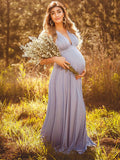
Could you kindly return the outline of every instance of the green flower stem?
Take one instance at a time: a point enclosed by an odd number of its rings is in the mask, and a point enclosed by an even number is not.
[[[80,74],[76,71],[75,70],[70,64],[66,64],[69,66],[69,69],[65,69],[71,71],[75,76]]]

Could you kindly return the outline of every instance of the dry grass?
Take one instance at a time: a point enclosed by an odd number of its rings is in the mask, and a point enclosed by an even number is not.
[[[95,104],[103,105],[104,104],[110,106],[115,109],[119,109],[120,103],[120,63],[119,59],[120,57],[114,60],[112,60],[105,55],[103,54],[99,55],[89,57],[85,57],[86,59],[87,73],[83,81],[83,91],[85,100],[87,104],[87,105],[92,104],[92,105]]]
[[[83,160],[83,158],[87,160],[119,160],[120,158],[120,141],[119,137],[120,133],[120,113],[114,110],[117,109],[119,109],[120,101],[119,102],[120,90],[120,65],[119,60],[112,60],[104,55],[100,55],[102,56],[86,57],[87,73],[83,80],[83,90],[85,101],[88,107],[86,107],[87,111],[87,128],[89,136],[97,143],[97,148],[90,148],[82,155],[80,155],[75,152],[71,152],[69,156],[61,153],[56,153],[52,147],[50,146],[45,147],[40,138],[40,130],[43,124],[45,118],[48,99],[48,92],[49,76],[46,77],[42,76],[31,76],[27,74],[24,68],[23,64],[18,64],[18,66],[14,66],[6,68],[1,68],[0,75],[0,96],[1,100],[0,105],[0,115],[1,119],[0,124],[0,131],[1,136],[0,141],[0,149],[1,153],[0,158],[5,159],[9,156],[9,160],[15,159],[26,159],[31,160],[35,159],[42,160],[63,160]],[[108,108],[112,105],[113,111]],[[51,72],[52,66],[49,71]],[[96,103],[97,105],[91,105]],[[102,105],[98,105],[100,102]],[[105,107],[103,104],[107,104]]]
[[[48,88],[49,78],[47,75],[47,79],[44,75],[42,76],[36,77],[32,77],[28,75],[26,75],[26,72],[24,68],[23,64],[19,64],[15,66],[9,66],[9,67],[2,70],[1,69],[0,76],[0,90],[1,90],[0,94],[0,98],[3,102],[4,100],[8,102],[10,101],[13,102],[18,102],[22,99],[28,99],[30,100],[38,98],[40,99],[44,99],[48,94]]]
[[[97,143],[97,147],[95,148],[88,148],[88,149],[84,154],[80,155],[79,154],[75,152],[71,152],[70,155],[66,155],[61,153],[56,153],[52,147],[50,146],[45,147],[41,140],[40,135],[40,130],[43,124],[45,118],[47,106],[47,102],[46,104],[40,101],[41,100],[38,100],[34,101],[22,101],[18,104],[9,104],[4,107],[3,107],[1,120],[0,127],[1,132],[2,140],[6,139],[6,144],[5,141],[3,146],[8,146],[9,143],[14,144],[15,148],[15,150],[11,152],[9,152],[5,150],[5,153],[1,152],[1,157],[5,157],[7,152],[7,156],[16,157],[16,159],[21,158],[21,159],[27,157],[27,159],[35,159],[58,160],[62,159],[67,160],[67,159],[72,160],[83,160],[83,156],[85,160],[111,160],[115,159],[117,160],[120,158],[120,154],[119,150],[120,146],[120,142],[119,138],[120,130],[119,125],[120,127],[120,114],[119,112],[111,111],[106,111],[108,110],[104,106],[100,107],[97,109],[90,111],[87,110],[87,130],[90,137]],[[10,147],[10,151],[12,150]],[[2,102],[1,105],[3,105]]]

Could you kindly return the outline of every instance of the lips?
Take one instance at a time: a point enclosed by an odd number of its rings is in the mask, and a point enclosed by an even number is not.
[[[60,18],[56,18],[55,20],[60,20]]]

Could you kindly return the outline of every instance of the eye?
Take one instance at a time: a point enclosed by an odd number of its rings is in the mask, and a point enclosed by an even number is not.
[[[56,13],[52,12],[51,15],[54,15]]]
[[[58,13],[61,13],[61,10],[59,10]]]

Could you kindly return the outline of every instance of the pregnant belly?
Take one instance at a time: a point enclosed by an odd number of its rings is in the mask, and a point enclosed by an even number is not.
[[[70,48],[61,52],[61,54],[64,58],[65,56],[65,58],[71,65],[79,74],[81,74],[85,68],[85,60],[83,56],[79,50],[75,47],[70,47]]]

